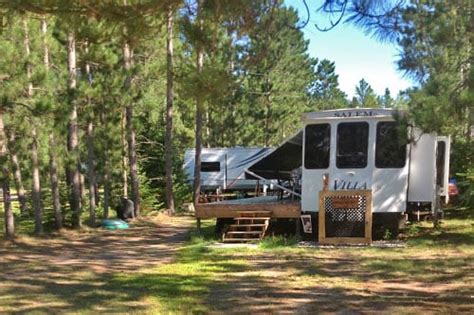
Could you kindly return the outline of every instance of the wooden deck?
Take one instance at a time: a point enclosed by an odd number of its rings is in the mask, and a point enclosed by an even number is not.
[[[301,213],[301,200],[289,201],[256,202],[252,203],[251,199],[242,203],[237,201],[235,202],[221,202],[198,204],[195,208],[195,215],[197,219],[220,218],[236,218],[238,214],[247,211],[271,211],[272,215],[272,218],[299,218]]]

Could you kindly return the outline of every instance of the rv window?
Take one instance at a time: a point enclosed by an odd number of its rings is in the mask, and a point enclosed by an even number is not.
[[[381,122],[377,124],[376,144],[375,165],[378,168],[402,168],[405,166],[406,158],[406,134],[401,132],[398,122]]]
[[[352,123],[339,123],[337,131],[337,145],[336,166],[339,168],[365,168],[367,164],[368,136],[369,126],[367,122],[354,122]]]
[[[313,125],[307,125],[305,129],[305,152],[304,165],[306,169],[324,169],[329,167],[330,139],[330,124],[315,124]]]
[[[220,172],[220,162],[201,162],[201,172]]]
[[[444,141],[438,141],[437,144],[437,158],[436,162],[437,168],[437,177],[436,184],[443,188],[444,184],[444,177],[445,159],[446,145]]]

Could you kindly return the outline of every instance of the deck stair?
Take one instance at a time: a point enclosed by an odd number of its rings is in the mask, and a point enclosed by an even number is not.
[[[228,243],[244,243],[257,242],[263,239],[270,223],[270,220],[272,216],[272,211],[240,211],[234,219],[234,224],[230,225],[228,229],[223,236],[223,242]]]

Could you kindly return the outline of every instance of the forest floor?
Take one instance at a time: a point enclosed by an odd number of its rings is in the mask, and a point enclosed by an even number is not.
[[[212,237],[213,221],[205,222],[203,233],[198,237],[192,227],[194,220],[190,217],[172,217],[162,216],[133,223],[130,229],[118,231],[90,230],[79,232],[66,231],[53,238],[39,238],[21,237],[12,242],[0,241],[0,313],[195,313],[294,313],[434,313],[472,313],[474,309],[474,215],[472,210],[454,211],[443,221],[441,230],[433,230],[427,222],[408,227],[402,236],[405,247],[383,248],[374,247],[330,248],[300,247],[293,242],[270,238],[259,246],[235,247],[214,246],[215,241]]]

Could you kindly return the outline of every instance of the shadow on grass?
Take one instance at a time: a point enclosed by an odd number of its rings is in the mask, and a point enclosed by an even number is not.
[[[154,311],[159,313],[178,312],[205,312],[213,309],[213,304],[204,303],[212,287],[227,287],[225,277],[220,275],[237,273],[245,270],[245,263],[241,261],[235,261],[229,256],[212,253],[202,244],[194,244],[182,248],[177,254],[177,261],[159,265],[143,272],[133,273],[122,272],[106,273],[86,272],[87,268],[82,272],[73,267],[39,266],[34,263],[21,265],[24,270],[10,269],[0,276],[0,282],[8,285],[4,288],[0,283],[0,311],[11,312],[15,311],[48,313],[63,312],[103,312],[107,313],[138,312]]]
[[[474,209],[467,208],[463,207],[454,207],[456,208],[452,208],[444,209],[445,218],[446,217],[447,217],[451,219],[460,219],[465,220],[467,219],[474,220]]]
[[[81,259],[73,266],[49,266],[29,255],[36,251],[49,249],[27,248],[22,265],[14,266],[0,260],[0,312],[3,304],[8,307],[4,312],[25,312],[54,313],[58,312],[115,313],[145,312],[168,313],[205,313],[210,312],[267,313],[366,312],[434,312],[455,313],[461,311],[469,311],[472,292],[469,280],[473,273],[472,256],[456,253],[446,258],[429,254],[431,246],[445,243],[455,248],[454,244],[472,244],[470,222],[454,221],[447,223],[442,233],[421,226],[415,241],[420,253],[404,253],[405,249],[390,250],[390,255],[380,249],[323,251],[309,249],[296,252],[264,249],[227,251],[208,248],[207,244],[215,240],[213,221],[203,222],[201,234],[181,230],[180,239],[186,235],[192,239],[177,252],[160,247],[163,243],[176,242],[175,238],[166,238],[163,228],[119,232],[125,234],[103,233],[100,243],[95,235],[75,247],[81,250]],[[127,261],[110,255],[117,246],[115,235],[120,235],[125,247],[118,249],[127,252]],[[50,255],[69,255],[73,261],[77,258],[63,245],[50,249]],[[107,273],[90,271],[93,264],[104,264],[110,267]],[[138,273],[128,273],[126,268],[136,269],[138,265],[146,269]],[[162,256],[169,256],[170,260],[163,264]],[[148,233],[147,237],[137,237]],[[11,253],[4,251],[5,257]]]
[[[408,227],[409,235],[407,239],[409,245],[419,247],[435,246],[439,247],[458,246],[463,245],[470,246],[474,246],[474,220],[467,220],[456,220],[442,221],[442,225],[440,229],[435,229],[432,227],[416,225]]]
[[[368,279],[383,279],[397,281],[409,281],[414,280],[421,281],[425,283],[444,282],[454,282],[464,278],[469,274],[473,273],[473,269],[474,259],[465,257],[459,258],[442,258],[420,259],[411,258],[399,259],[367,259],[363,260],[361,278]]]
[[[403,232],[402,238],[405,238],[410,246],[420,247],[435,246],[440,247],[463,246],[474,246],[474,210],[465,208],[455,208],[453,209],[446,210],[444,219],[440,221],[441,226],[437,229],[433,228],[432,223],[425,222],[412,224],[406,227]]]
[[[472,246],[474,245],[474,234],[459,233],[448,231],[442,231],[438,233],[431,231],[431,233],[427,233],[409,241],[409,244],[415,246],[422,246],[424,247],[432,245],[443,247],[441,246],[457,246],[461,245]]]

